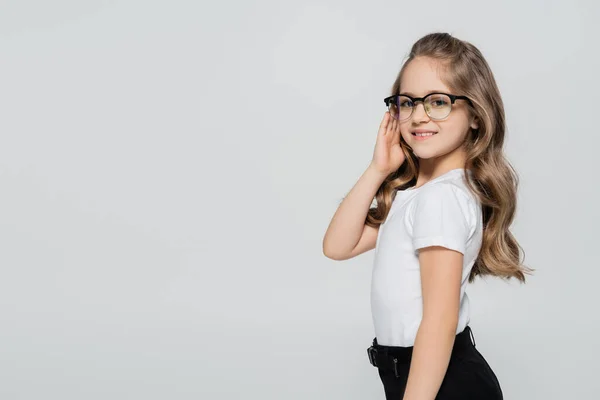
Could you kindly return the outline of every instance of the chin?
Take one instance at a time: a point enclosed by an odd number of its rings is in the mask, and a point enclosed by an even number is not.
[[[437,157],[438,155],[437,153],[430,151],[422,151],[424,150],[419,151],[415,151],[415,150],[413,147],[413,151],[417,158],[422,159],[428,159]]]
[[[413,143],[412,145],[413,153],[420,159],[433,159],[439,157],[444,156],[459,150],[460,146],[459,144],[453,145],[444,144],[443,146],[435,146],[419,146],[425,143]]]

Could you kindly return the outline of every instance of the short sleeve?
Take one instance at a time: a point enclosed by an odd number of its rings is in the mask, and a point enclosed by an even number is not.
[[[465,254],[466,247],[470,232],[470,206],[468,197],[452,184],[439,183],[424,187],[415,197],[412,216],[412,241],[415,250],[430,246],[441,246]]]

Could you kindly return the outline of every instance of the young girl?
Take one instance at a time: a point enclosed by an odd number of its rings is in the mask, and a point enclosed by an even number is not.
[[[424,36],[414,44],[392,87],[391,96],[384,99],[388,108],[379,128],[373,158],[368,168],[340,205],[329,226],[323,241],[323,253],[331,259],[345,260],[375,248],[371,293],[371,304],[375,338],[367,351],[371,364],[377,367],[387,399],[403,400],[462,399],[494,400],[504,398],[496,374],[475,346],[475,340],[470,327],[470,307],[465,288],[477,275],[488,275],[525,282],[525,275],[535,271],[521,264],[521,248],[509,230],[515,213],[518,178],[503,154],[505,123],[503,103],[493,75],[481,52],[473,45],[442,32]],[[377,207],[370,208],[375,198]]]

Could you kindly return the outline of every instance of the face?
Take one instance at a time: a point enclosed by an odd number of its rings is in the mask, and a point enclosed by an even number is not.
[[[444,120],[433,120],[426,113],[422,102],[418,102],[409,118],[400,122],[400,128],[401,134],[406,143],[412,148],[416,156],[420,159],[431,159],[459,157],[465,152],[462,145],[466,136],[471,128],[478,128],[477,123],[470,114],[468,104],[465,100],[457,99],[453,105],[450,113]],[[439,63],[429,58],[414,58],[405,68],[400,84],[400,94],[405,94],[415,97],[423,97],[432,92],[440,92],[458,95],[463,93],[455,93],[443,83],[440,77],[441,70],[438,70]],[[415,130],[423,130],[436,132],[433,136],[425,137],[414,136]]]

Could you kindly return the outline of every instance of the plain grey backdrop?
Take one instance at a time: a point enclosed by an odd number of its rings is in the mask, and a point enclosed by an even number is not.
[[[251,1],[210,2],[184,1],[5,1],[0,1],[0,318],[0,396],[3,400],[72,399],[384,399],[381,381],[365,355],[373,337],[369,298],[372,252],[340,263],[322,256],[322,237],[336,208],[369,163],[390,87],[412,43],[426,33],[444,30],[479,47],[493,69],[505,103],[508,127],[506,154],[520,175],[519,203],[513,233],[525,250],[525,263],[538,271],[523,285],[482,278],[468,288],[472,306],[471,322],[477,345],[497,373],[507,399],[596,399],[600,332],[597,239],[599,193],[598,128],[599,104],[598,1],[427,1]]]

